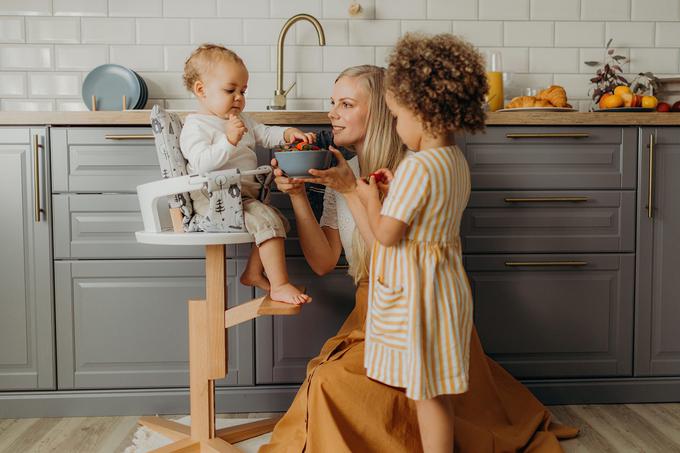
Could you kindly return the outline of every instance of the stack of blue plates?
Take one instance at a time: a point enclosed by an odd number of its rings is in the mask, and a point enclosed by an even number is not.
[[[104,64],[93,69],[86,77],[82,86],[82,97],[85,104],[90,110],[94,110],[92,104],[92,96],[96,97],[96,110],[123,110],[123,96],[125,96],[125,109],[141,109],[146,105],[148,98],[148,88],[143,79],[133,70],[117,64]]]

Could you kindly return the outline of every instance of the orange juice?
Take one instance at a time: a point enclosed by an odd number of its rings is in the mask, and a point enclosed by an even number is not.
[[[487,101],[489,105],[489,111],[494,111],[504,108],[503,77],[503,73],[499,71],[487,71],[486,73],[489,89],[487,97]]]

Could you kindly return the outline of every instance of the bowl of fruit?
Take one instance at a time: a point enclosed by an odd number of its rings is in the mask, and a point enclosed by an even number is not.
[[[313,177],[309,173],[310,169],[324,170],[330,167],[332,157],[332,153],[326,149],[322,149],[316,145],[299,141],[283,145],[274,151],[274,156],[277,160],[279,168],[289,177],[302,178]]]

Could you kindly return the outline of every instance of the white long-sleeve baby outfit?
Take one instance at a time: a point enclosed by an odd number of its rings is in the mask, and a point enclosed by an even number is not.
[[[203,174],[213,171],[238,168],[242,171],[256,169],[258,165],[255,149],[256,144],[269,149],[284,143],[284,127],[268,126],[256,122],[247,115],[242,113],[240,117],[248,130],[235,147],[228,140],[226,134],[226,127],[227,121],[214,115],[198,114],[188,115],[185,119],[180,138],[180,144],[181,150],[188,162],[187,170],[191,173]],[[199,190],[191,193],[194,209],[198,214],[205,215],[209,212],[209,198]],[[257,198],[259,187],[253,176],[241,178],[243,196]]]

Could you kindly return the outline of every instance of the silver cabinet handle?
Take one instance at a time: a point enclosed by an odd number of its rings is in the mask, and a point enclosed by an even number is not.
[[[506,138],[516,139],[529,138],[586,138],[591,135],[588,133],[570,133],[564,132],[566,133],[510,133],[506,134]]]
[[[545,197],[537,197],[515,198],[504,198],[505,203],[513,203],[536,202],[587,202],[590,198],[585,196],[565,197],[552,197],[549,196]]]
[[[41,222],[41,213],[43,210],[41,207],[41,197],[40,164],[40,154],[39,150],[44,146],[39,142],[40,136],[37,134],[34,135],[33,149],[34,171],[34,218],[36,223]]]
[[[505,262],[505,266],[510,267],[534,267],[551,266],[558,267],[562,266],[571,267],[577,267],[584,266],[589,263],[585,261],[535,261],[517,262],[509,261]]]
[[[111,134],[106,134],[104,139],[111,140],[126,140],[149,139],[154,139],[154,134],[123,134],[119,135]]]
[[[648,204],[647,208],[648,212],[648,218],[651,219],[653,218],[653,203],[654,181],[654,134],[650,134],[649,147],[649,170],[648,193]]]

